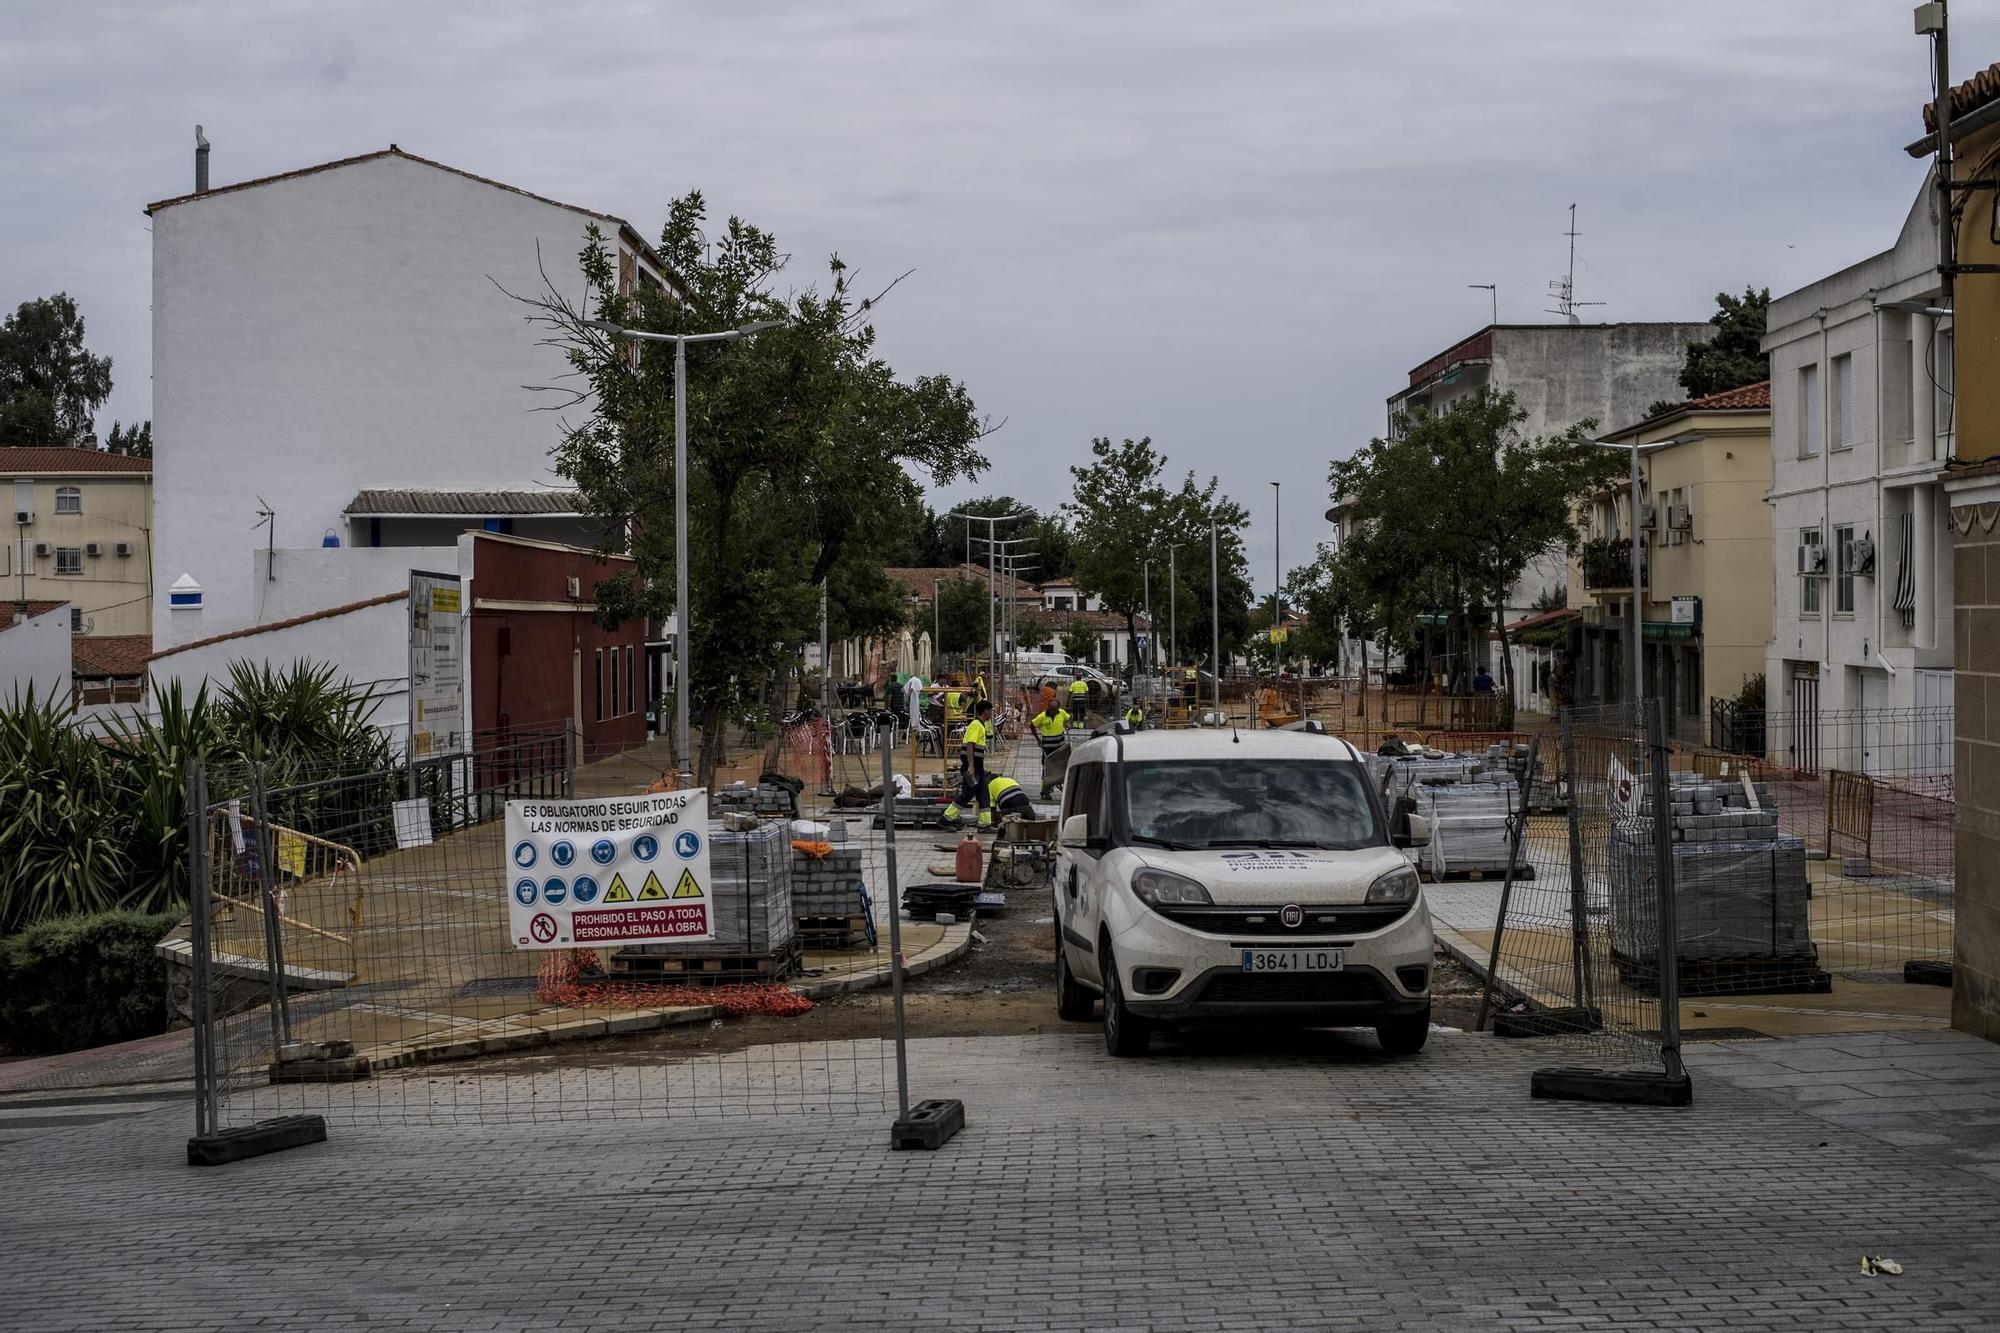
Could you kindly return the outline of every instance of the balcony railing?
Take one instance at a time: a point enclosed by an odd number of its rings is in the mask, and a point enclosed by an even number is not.
[[[1592,590],[1628,589],[1631,585],[1631,542],[1627,539],[1594,539],[1583,544],[1578,553],[1578,561],[1585,589]],[[1644,556],[1642,551],[1641,578],[1650,581]]]

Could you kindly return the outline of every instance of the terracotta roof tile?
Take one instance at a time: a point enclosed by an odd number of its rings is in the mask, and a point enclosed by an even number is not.
[[[583,512],[580,494],[572,489],[540,488],[529,490],[480,491],[457,491],[414,489],[370,489],[359,491],[344,512],[356,516],[378,515],[501,516],[574,515]]]
[[[24,607],[26,618],[39,617],[67,605],[64,601],[32,599],[25,602],[10,599],[0,600],[0,629],[11,628],[16,622],[16,617]]]
[[[963,564],[940,567],[889,567],[884,570],[885,575],[904,590],[906,596],[927,602],[931,598],[933,581],[965,581],[985,585],[989,574],[985,565]],[[1039,601],[1040,595],[1034,585],[1020,580],[1012,580],[1013,588],[1010,601]],[[1009,579],[1005,576],[995,576],[995,586],[1004,596]]]
[[[143,677],[146,673],[146,664],[152,653],[151,634],[138,635],[108,636],[77,635],[72,638],[72,660],[73,674],[85,677]]]
[[[1766,380],[1694,399],[1681,405],[1684,410],[1746,410],[1767,409],[1771,407],[1770,381]]]
[[[98,473],[151,474],[153,460],[110,453],[100,449],[59,447],[0,447],[0,474],[42,474],[57,475]]]
[[[1954,124],[1971,112],[2000,98],[2000,63],[1995,63],[1955,86],[1951,93],[1951,107]],[[1921,113],[1926,134],[1935,135],[1937,131],[1936,106],[1934,101],[1925,103]],[[1955,130],[1952,136],[1954,144],[1959,140],[1962,131]]]

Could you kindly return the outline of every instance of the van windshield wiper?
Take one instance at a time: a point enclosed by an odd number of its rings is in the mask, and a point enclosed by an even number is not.
[[[1211,840],[1206,846],[1213,848],[1231,848],[1235,847],[1285,849],[1324,849],[1332,846],[1320,840],[1306,839],[1240,838]]]
[[[1202,850],[1212,844],[1170,839],[1142,834],[1133,834],[1130,839],[1134,842],[1163,847],[1174,850]]]

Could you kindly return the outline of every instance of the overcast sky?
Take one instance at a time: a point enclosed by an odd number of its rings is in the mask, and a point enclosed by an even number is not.
[[[192,125],[206,124],[216,185],[398,144],[407,150],[554,197],[617,213],[655,236],[668,200],[689,188],[777,232],[804,286],[836,249],[870,282],[917,270],[880,309],[881,348],[903,373],[948,371],[1004,429],[987,442],[995,467],[979,486],[1053,504],[1092,435],[1153,435],[1177,468],[1212,472],[1257,515],[1248,546],[1261,591],[1271,578],[1272,481],[1282,481],[1286,564],[1324,535],[1326,464],[1381,430],[1384,400],[1411,367],[1487,321],[1488,295],[1465,284],[1497,282],[1502,321],[1540,321],[1565,262],[1567,204],[1579,204],[1577,295],[1603,320],[1706,319],[1716,290],[1792,289],[1890,245],[1924,173],[1905,153],[1928,95],[1929,44],[1913,35],[1910,0],[1682,0],[1662,5],[1561,0],[1226,3],[578,0],[442,4],[412,0],[7,0],[0,58],[0,304],[67,289],[82,303],[92,347],[114,356],[117,387],[100,426],[150,415],[149,240],[141,205],[191,188]],[[1955,78],[2000,57],[2000,2],[1954,6]]]

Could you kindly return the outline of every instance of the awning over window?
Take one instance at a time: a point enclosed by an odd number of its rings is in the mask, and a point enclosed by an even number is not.
[[[1915,606],[1913,534],[1914,526],[1914,515],[1906,511],[1901,517],[1901,528],[1899,546],[1899,563],[1893,605],[1901,615],[1903,627],[1907,629],[1913,625]]]

